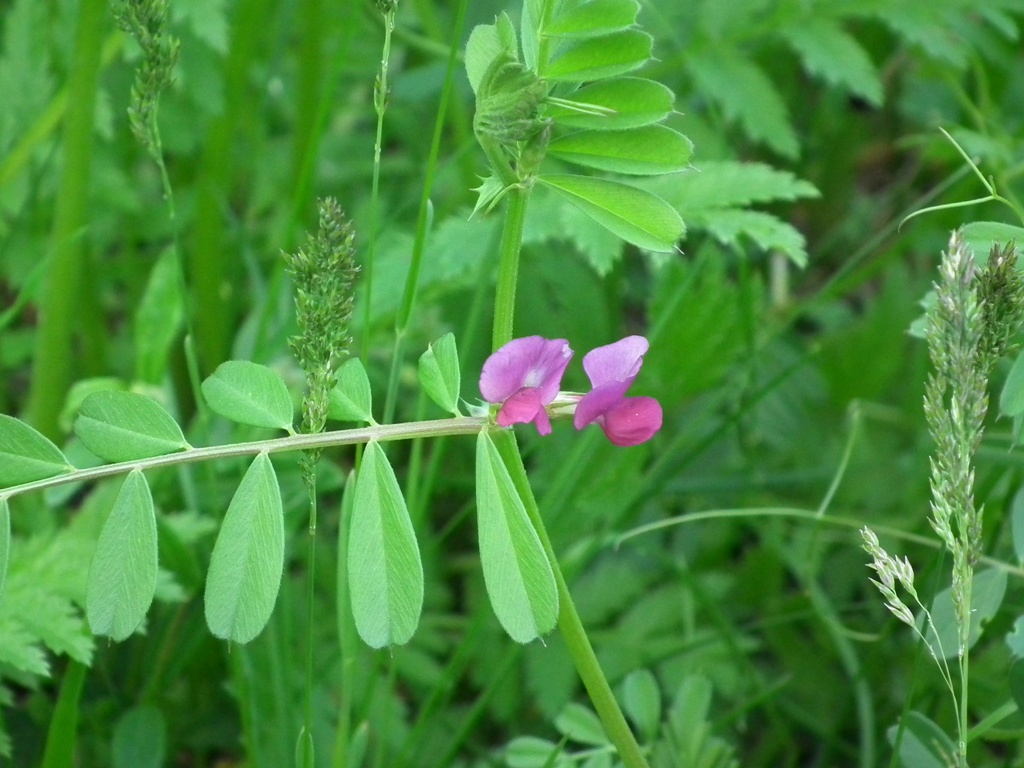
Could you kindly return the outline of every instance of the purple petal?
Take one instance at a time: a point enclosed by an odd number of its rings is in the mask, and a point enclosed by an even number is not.
[[[557,395],[562,377],[573,353],[565,339],[548,340],[539,335],[512,340],[493,353],[484,364],[480,379],[480,391],[486,401],[492,403],[503,403],[520,390],[526,388],[538,390],[540,403],[546,406]]]
[[[541,404],[539,391],[534,388],[524,388],[516,392],[504,402],[497,416],[497,422],[500,426],[507,427],[517,423],[528,423],[536,419],[538,412],[545,410]]]
[[[655,399],[648,397],[624,398],[605,413],[601,426],[610,441],[615,445],[625,447],[634,446],[649,440],[662,426],[663,416],[661,406]]]
[[[624,395],[629,386],[629,382],[612,382],[595,388],[590,392],[585,394],[576,407],[574,418],[574,425],[577,430],[582,429],[587,425],[598,420],[610,409],[625,399]]]
[[[625,382],[629,386],[638,374],[645,354],[649,348],[649,342],[645,337],[633,335],[608,345],[596,348],[584,355],[583,366],[594,388],[613,382]]]

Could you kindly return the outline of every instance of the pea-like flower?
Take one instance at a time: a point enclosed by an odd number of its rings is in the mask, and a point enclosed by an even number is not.
[[[480,392],[487,403],[502,404],[496,418],[500,426],[507,427],[513,424],[534,422],[540,435],[551,434],[551,425],[546,409],[558,393],[562,377],[574,353],[565,339],[548,340],[540,336],[532,336],[512,340],[493,353],[484,364],[480,379]]]
[[[584,356],[583,366],[594,388],[582,398],[575,409],[574,424],[578,430],[595,421],[601,427],[610,441],[617,446],[633,446],[647,441],[661,428],[663,417],[661,406],[655,399],[648,397],[624,397],[637,375],[649,346],[647,339],[640,336],[630,336],[612,344],[596,348]]]

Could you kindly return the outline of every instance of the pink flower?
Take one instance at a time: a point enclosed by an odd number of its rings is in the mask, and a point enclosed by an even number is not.
[[[595,421],[601,427],[610,441],[617,446],[633,446],[647,441],[661,428],[663,416],[661,406],[655,399],[648,397],[626,398],[625,394],[637,376],[649,344],[646,338],[639,336],[630,336],[612,344],[596,348],[585,355],[582,364],[594,388],[582,398],[575,409],[574,424],[578,430]]]
[[[566,339],[549,340],[537,335],[512,340],[493,353],[484,364],[480,379],[480,392],[487,402],[501,405],[496,422],[505,428],[513,424],[533,422],[541,435],[551,434],[551,425],[546,409],[558,393],[562,377],[573,354]]]

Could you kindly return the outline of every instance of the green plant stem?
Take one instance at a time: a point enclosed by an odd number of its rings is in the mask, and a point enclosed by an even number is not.
[[[365,364],[368,355],[372,310],[372,292],[375,250],[379,213],[379,185],[382,148],[383,123],[386,110],[388,91],[388,70],[392,35],[395,19],[395,13],[393,9],[385,13],[384,33],[385,34],[380,68],[374,90],[374,104],[377,118],[371,191],[367,253],[362,276],[365,287],[365,296],[361,358]]]
[[[525,504],[528,515],[540,539],[553,571],[557,587],[559,602],[558,626],[570,655],[609,738],[616,748],[626,768],[649,768],[647,761],[615,698],[610,685],[602,670],[575,606],[560,567],[531,488],[513,432],[508,429],[494,433],[495,443],[509,471],[517,490]]]
[[[190,448],[181,452],[138,460],[115,463],[84,469],[74,469],[64,474],[14,486],[0,490],[0,500],[29,492],[70,483],[84,482],[127,473],[135,469],[146,470],[223,458],[254,455],[262,452],[274,453],[344,445],[361,445],[375,439],[380,442],[457,435],[472,435],[489,425],[487,417],[454,417],[441,419],[322,432],[315,434],[299,434],[273,439],[199,448]]]
[[[529,195],[529,189],[516,186],[509,190],[507,207],[500,249],[498,278],[496,287],[492,347],[496,350],[511,340],[513,335],[516,290],[521,246]]]
[[[82,232],[88,227],[88,197],[94,133],[93,125],[106,15],[106,0],[82,0],[79,7],[63,145],[63,167],[57,199],[48,268],[45,275],[40,304],[40,319],[36,336],[27,418],[42,433],[52,438],[59,434],[58,417],[73,377],[74,341],[84,301],[94,300],[80,291],[84,257]]]
[[[309,498],[308,555],[307,589],[306,644],[304,700],[304,723],[297,752],[297,763],[300,768],[314,768],[314,759],[312,735],[313,711],[314,662],[315,571],[316,557],[317,503],[316,469],[315,464],[310,471],[309,481],[307,485]]]

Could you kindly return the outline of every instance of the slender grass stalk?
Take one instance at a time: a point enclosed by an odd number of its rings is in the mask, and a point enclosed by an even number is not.
[[[393,422],[397,399],[399,371],[401,366],[405,334],[412,314],[427,236],[432,216],[430,194],[433,188],[442,137],[456,70],[459,64],[459,52],[468,4],[468,0],[459,0],[451,41],[445,79],[438,105],[417,218],[413,248],[400,307],[396,318],[394,347],[383,416],[383,423]]]
[[[361,358],[365,364],[369,350],[372,316],[372,295],[375,253],[379,215],[379,187],[383,134],[383,125],[389,89],[388,74],[392,35],[394,29],[397,1],[380,0],[384,17],[384,40],[380,67],[374,86],[374,107],[377,118],[374,148],[374,157],[368,230],[369,234],[366,257],[363,267],[364,298],[365,296],[361,352]]]
[[[107,7],[106,0],[82,0],[79,7],[63,140],[63,167],[57,199],[48,266],[45,274],[39,307],[40,317],[35,341],[31,382],[27,408],[27,420],[49,438],[59,435],[58,417],[73,378],[75,356],[73,347],[78,318],[86,302],[94,300],[80,290],[85,255],[82,235],[88,225],[88,193],[90,185],[94,130],[93,125]]]

